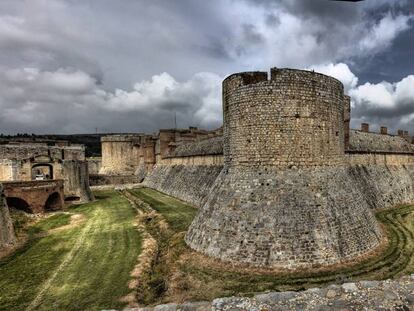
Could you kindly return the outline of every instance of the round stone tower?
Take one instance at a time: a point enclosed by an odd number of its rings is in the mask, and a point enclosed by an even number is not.
[[[380,243],[381,233],[375,218],[357,188],[351,181],[344,159],[346,105],[348,101],[344,95],[343,86],[338,80],[315,72],[276,68],[271,70],[270,81],[266,72],[250,72],[231,75],[223,83],[224,141],[224,168],[200,212],[192,224],[186,236],[186,242],[194,249],[223,260],[267,267],[295,268],[335,264],[354,259],[371,251]]]
[[[229,167],[239,167],[243,166],[258,167],[276,167],[282,169],[292,167],[305,167],[335,165],[342,164],[344,160],[344,99],[342,83],[335,79],[324,75],[312,72],[287,69],[271,69],[271,81],[268,81],[266,72],[257,72],[234,74],[223,81],[224,132],[225,164]]]

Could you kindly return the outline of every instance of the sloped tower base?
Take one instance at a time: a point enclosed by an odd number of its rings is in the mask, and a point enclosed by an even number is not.
[[[226,261],[249,264],[254,266],[267,267],[298,268],[341,263],[365,254],[377,247],[381,240],[381,231],[362,194],[352,182],[349,169],[345,167],[322,168],[263,171],[256,169],[235,169],[223,170],[200,212],[192,224],[186,236],[186,242],[190,247],[207,255]]]
[[[375,218],[362,194],[352,182],[352,175],[345,161],[345,144],[349,136],[349,120],[350,100],[343,92],[343,85],[336,79],[313,72],[288,69],[271,68],[270,78],[266,72],[248,72],[231,75],[223,81],[223,143],[224,167],[200,213],[189,229],[185,240],[191,247],[208,255],[223,260],[265,267],[295,268],[337,264],[368,253],[380,244],[381,233]]]

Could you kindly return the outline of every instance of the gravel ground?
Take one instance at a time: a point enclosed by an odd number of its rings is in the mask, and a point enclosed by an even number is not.
[[[317,288],[311,289],[301,292],[272,292],[259,294],[251,298],[241,297],[220,298],[216,299],[212,302],[204,302],[177,304],[169,304],[148,308],[125,309],[125,311],[203,311],[211,310],[218,311],[253,311],[316,310],[320,311],[329,310],[373,310],[377,311],[386,310],[398,310],[405,311],[414,310],[414,274],[397,280],[375,281],[363,281],[355,283],[347,283],[340,285],[332,285],[322,288]]]

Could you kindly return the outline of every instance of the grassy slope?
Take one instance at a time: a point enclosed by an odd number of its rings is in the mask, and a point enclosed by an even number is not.
[[[152,206],[156,211],[163,215],[170,227],[174,232],[179,232],[187,230],[193,219],[197,213],[197,209],[183,202],[169,196],[163,194],[154,190],[147,188],[140,188],[133,191],[133,194],[137,195],[141,199]]]
[[[385,210],[377,213],[377,218],[385,225],[390,243],[387,249],[375,258],[371,258],[352,266],[330,271],[287,273],[270,274],[250,273],[245,270],[235,268],[225,264],[218,264],[192,252],[184,244],[170,238],[169,243],[174,244],[175,258],[175,262],[161,261],[157,263],[164,271],[176,271],[174,275],[169,275],[168,287],[175,289],[170,292],[166,291],[150,303],[180,300],[210,300],[217,297],[243,294],[247,295],[268,290],[278,291],[295,290],[354,280],[385,279],[412,273],[414,269],[414,206],[400,206],[402,207]],[[181,230],[186,230],[195,214],[194,209],[174,199],[150,189],[140,189],[132,192],[138,197],[145,201],[165,217],[172,227]]]
[[[24,310],[30,308],[37,310],[99,310],[103,308],[119,308],[124,305],[118,299],[128,293],[127,283],[140,251],[140,237],[133,224],[136,213],[126,200],[113,192],[102,192],[97,195],[98,201],[78,206],[69,210],[73,214],[83,214],[87,220],[77,226],[66,230],[54,232],[44,238],[35,238],[40,233],[68,223],[67,215],[63,214],[46,219],[36,225],[29,230],[32,239],[22,249],[12,256],[0,262],[0,310]]]

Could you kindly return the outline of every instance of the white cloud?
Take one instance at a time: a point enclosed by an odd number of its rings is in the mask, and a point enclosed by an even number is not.
[[[364,66],[364,60],[387,50],[398,36],[412,25],[413,16],[396,8],[407,0],[393,1],[392,10],[381,7],[390,3],[385,0],[368,0],[358,5],[329,1],[291,0],[225,0],[201,1],[185,0],[174,2],[169,0],[153,1],[122,0],[122,5],[115,1],[97,1],[35,0],[25,1],[3,0],[0,6],[0,131],[67,132],[94,131],[95,127],[110,131],[150,131],[173,125],[173,113],[177,112],[179,126],[196,125],[207,127],[219,126],[222,119],[220,85],[224,75],[247,70],[269,70],[272,66],[284,67],[309,68],[334,76],[344,83],[346,91],[353,91],[356,117],[368,117],[368,113],[376,114],[376,109],[395,109],[394,113],[400,116],[402,103],[408,102],[413,98],[411,78],[396,84],[387,83],[358,85],[358,79],[345,63],[359,62]]]
[[[377,52],[382,50],[390,46],[393,40],[402,32],[406,30],[410,27],[409,22],[413,19],[413,15],[399,15],[395,16],[391,13],[387,13],[381,20],[375,24],[367,31],[365,36],[360,40],[359,47],[361,53],[372,52]]]
[[[166,72],[154,76],[148,81],[142,81],[135,84],[131,91],[118,89],[114,92],[105,91],[87,74],[78,70],[60,69],[54,72],[40,70],[36,68],[20,69],[4,70],[0,75],[0,124],[16,128],[26,132],[37,128],[46,128],[50,131],[60,132],[67,127],[76,132],[92,131],[96,123],[91,124],[91,119],[97,118],[97,112],[103,120],[99,126],[104,127],[110,127],[113,121],[118,117],[126,118],[128,124],[119,124],[119,128],[130,126],[134,124],[142,131],[156,130],[161,127],[170,127],[171,124],[162,125],[165,120],[171,119],[171,114],[177,113],[181,126],[195,125],[205,127],[220,126],[222,121],[221,108],[221,77],[211,73],[198,73],[186,81],[180,82]]]
[[[414,120],[414,76],[410,75],[398,82],[390,83],[384,81],[378,84],[366,83],[355,88],[350,91],[350,95],[353,100],[353,104],[354,126],[356,121],[367,121],[378,126],[382,125],[386,125],[394,129],[403,129],[410,130],[414,135],[414,125],[412,121]]]
[[[410,28],[410,23],[413,19],[413,15],[402,13],[388,13],[369,19],[370,12],[365,10],[365,6],[354,7],[343,11],[343,18],[337,8],[325,14],[324,4],[314,4],[315,7],[320,6],[320,14],[316,11],[309,13],[305,9],[310,9],[311,4],[305,4],[306,1],[283,1],[277,6],[274,1],[261,1],[268,3],[268,6],[260,6],[257,1],[252,0],[244,5],[237,6],[232,10],[230,19],[234,25],[235,35],[228,48],[231,55],[246,67],[265,69],[273,65],[281,67],[296,67],[300,68],[329,63],[335,63],[354,58],[372,56],[387,49],[400,34]],[[370,9],[376,9],[372,3]],[[343,4],[335,4],[334,8]],[[253,28],[255,35],[251,36]]]
[[[314,70],[323,74],[331,76],[341,81],[344,85],[345,93],[348,93],[352,89],[356,87],[358,83],[358,79],[355,75],[350,69],[347,64],[342,63],[334,64],[330,63],[332,64],[318,65],[308,68],[310,70]]]

